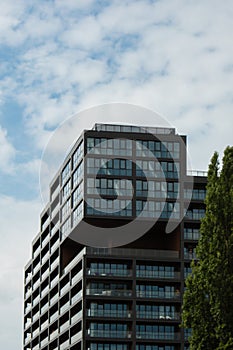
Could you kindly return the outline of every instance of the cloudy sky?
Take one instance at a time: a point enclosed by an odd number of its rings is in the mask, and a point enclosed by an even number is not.
[[[216,149],[221,155],[227,144],[232,144],[233,110],[233,47],[232,43],[233,21],[233,0],[126,0],[122,1],[116,0],[0,0],[1,9],[0,14],[0,235],[1,239],[0,252],[0,347],[5,350],[21,349],[22,325],[23,267],[30,256],[30,242],[39,230],[39,212],[43,205],[40,195],[39,172],[43,150],[56,127],[68,117],[78,112],[96,105],[113,102],[125,102],[139,105],[156,111],[181,133],[188,135],[190,156],[193,169],[206,170],[210,157]]]

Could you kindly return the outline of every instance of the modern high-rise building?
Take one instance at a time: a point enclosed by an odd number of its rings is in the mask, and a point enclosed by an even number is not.
[[[199,236],[200,220],[205,212],[204,200],[207,179],[205,173],[188,174],[186,167],[186,137],[177,135],[175,129],[103,124],[96,124],[92,130],[85,130],[70,151],[50,185],[50,197],[49,202],[41,214],[41,228],[32,243],[32,256],[25,268],[24,321],[23,350],[30,350],[172,350],[187,350],[190,331],[180,328],[182,297],[185,286],[185,278],[190,272],[190,261],[195,258],[195,249]]]

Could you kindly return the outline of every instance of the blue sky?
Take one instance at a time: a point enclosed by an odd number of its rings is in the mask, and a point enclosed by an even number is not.
[[[188,135],[190,157],[194,169],[205,170],[212,154],[216,149],[221,155],[227,144],[232,144],[233,114],[233,50],[231,34],[233,29],[233,4],[231,0],[206,0],[202,1],[170,0],[151,1],[147,0],[104,1],[82,0],[39,0],[0,0],[1,5],[0,20],[0,210],[0,233],[1,237],[0,254],[1,265],[0,276],[0,346],[6,350],[13,350],[21,348],[23,267],[29,257],[29,246],[39,227],[39,214],[43,204],[40,197],[39,172],[43,150],[56,127],[68,117],[80,111],[102,103],[121,102],[136,104],[153,110],[164,116],[180,133]]]

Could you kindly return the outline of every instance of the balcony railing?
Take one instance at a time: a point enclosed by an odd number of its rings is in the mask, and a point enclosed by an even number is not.
[[[71,325],[75,324],[76,322],[82,318],[82,310],[81,310],[71,318]]]
[[[79,301],[82,296],[82,290],[81,290],[71,298],[71,303],[72,305],[78,301],[78,299]]]
[[[193,252],[194,253],[189,252],[185,252],[184,254],[184,258],[188,260],[197,260],[197,257],[195,253]]]
[[[67,321],[63,324],[60,326],[60,333],[64,331],[65,329],[69,328],[70,322],[69,320]]]
[[[92,317],[105,317],[122,318],[129,318],[132,316],[131,311],[123,310],[124,311],[116,310],[93,310],[89,309],[88,311],[87,309],[87,316]]]
[[[60,293],[60,295],[64,295],[66,292],[70,290],[70,280],[65,286],[61,288]]]
[[[108,269],[97,269],[89,268],[91,269],[87,269],[87,275],[94,276],[112,276],[127,277],[132,276],[132,270],[126,269],[128,270],[122,269],[116,269],[112,270]]]
[[[165,313],[149,311],[137,311],[136,316],[137,318],[152,319],[165,320],[169,321],[174,320],[179,320],[180,318],[180,313],[176,312],[172,313]]]
[[[166,299],[180,299],[180,293],[178,292],[172,292],[148,291],[136,291],[136,296],[140,298],[149,298]]]
[[[57,240],[51,247],[51,255],[59,246],[59,240]]]
[[[60,312],[61,314],[66,311],[70,308],[70,301],[67,302],[67,303],[60,307]]]
[[[53,262],[50,267],[51,271],[59,264],[59,257],[57,257]]]
[[[149,257],[153,258],[172,259],[178,259],[179,257],[179,251],[169,250],[163,250],[143,249],[139,249],[117,248],[102,248],[86,247],[85,250],[86,250],[86,254],[91,254],[99,256],[124,256],[122,257],[128,256],[140,258],[139,257],[145,258]]]
[[[47,337],[41,341],[41,347],[42,347],[46,344],[48,343],[48,337]]]
[[[71,344],[73,344],[78,341],[81,340],[82,336],[82,331],[79,332],[71,337]]]
[[[82,279],[83,275],[83,270],[81,270],[72,278],[71,283],[72,286]]]
[[[185,215],[186,219],[196,220],[200,220],[205,216],[205,212],[204,210],[200,211],[194,211],[188,210]]]
[[[56,330],[51,333],[50,336],[50,340],[54,339],[59,333],[57,328]]]
[[[136,338],[139,339],[147,339],[164,340],[179,340],[180,338],[180,333],[176,333],[162,332],[149,332],[145,331],[141,332],[137,331],[139,332],[136,332]]]
[[[200,233],[198,232],[184,232],[184,239],[187,240],[199,240],[200,236]]]
[[[132,290],[111,290],[93,289],[87,289],[86,291],[86,295],[97,295],[106,296],[123,297],[131,297],[132,295]]]
[[[61,344],[60,345],[59,349],[62,350],[67,349],[69,345],[69,339],[67,340]]]
[[[136,276],[142,278],[147,278],[164,279],[179,279],[180,277],[180,272],[176,272],[162,271],[157,271],[140,270],[136,271]]]
[[[50,321],[51,323],[58,317],[59,313],[57,310],[55,313],[50,316]]]
[[[131,332],[129,331],[120,331],[102,330],[93,330],[89,329],[87,332],[87,334],[89,337],[104,338],[131,338]]]
[[[35,313],[32,317],[32,322],[36,322],[34,321],[39,318],[40,312],[41,311],[37,311],[36,314]]]
[[[207,171],[193,170],[188,170],[187,173],[188,176],[194,176],[203,177],[207,177],[208,173]]]

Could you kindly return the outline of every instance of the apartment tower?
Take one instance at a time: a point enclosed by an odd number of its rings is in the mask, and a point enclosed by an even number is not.
[[[186,164],[186,137],[178,135],[173,128],[142,127],[123,125],[97,124],[92,129],[83,131],[61,166],[50,185],[49,192],[49,201],[40,216],[40,230],[32,242],[32,256],[25,268],[24,295],[24,325],[23,350],[30,350],[180,350],[189,349],[188,340],[190,330],[180,328],[182,297],[185,286],[185,279],[190,272],[190,261],[195,258],[195,249],[199,236],[200,220],[205,212],[204,200],[207,179],[205,174],[199,172],[188,174]]]

